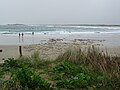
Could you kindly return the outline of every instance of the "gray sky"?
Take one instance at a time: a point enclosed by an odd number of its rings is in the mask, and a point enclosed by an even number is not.
[[[81,24],[85,23],[92,24],[120,24],[120,0],[0,0],[0,24],[16,23],[33,24]]]

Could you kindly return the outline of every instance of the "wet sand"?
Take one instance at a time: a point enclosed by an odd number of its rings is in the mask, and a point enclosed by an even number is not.
[[[0,52],[0,62],[1,62],[5,61],[2,59],[13,58],[18,58],[20,56],[19,51],[19,46],[22,46],[22,52],[24,56],[29,56],[36,51],[39,51],[40,53],[41,58],[52,60],[55,60],[59,54],[64,53],[67,49],[72,48],[81,48],[85,47],[86,48],[93,45],[97,47],[101,48],[101,50],[106,51],[106,48],[110,55],[116,55],[120,56],[120,44],[119,39],[120,35],[118,34],[74,34],[72,35],[34,35],[36,36],[29,35],[25,35],[23,38],[23,42],[21,37],[19,40],[19,37],[14,35],[5,37],[6,36],[0,36],[1,37],[0,42],[0,50],[2,50],[2,52]]]
[[[20,36],[16,34],[10,35],[12,34],[8,35],[0,35],[0,45],[23,45],[38,44],[45,43],[49,41],[51,39],[56,39],[60,40],[60,39],[66,42],[71,42],[75,41],[76,38],[76,41],[90,40],[94,41],[98,44],[105,44],[103,45],[109,47],[120,46],[119,37],[120,39],[120,33],[89,33],[91,34],[87,33],[82,33],[80,34],[33,34],[35,35],[24,34],[24,36],[22,37],[18,37]],[[103,42],[98,42],[100,41],[105,41]]]
[[[95,41],[87,39],[86,40],[84,39],[75,39],[74,41],[68,42],[61,41],[61,39],[57,40],[59,39],[50,39],[48,42],[39,44],[27,45],[22,45],[21,44],[22,48],[22,52],[23,56],[29,56],[35,52],[35,51],[39,51],[41,58],[45,59],[54,60],[56,59],[59,54],[60,56],[60,54],[65,52],[67,49],[72,48],[86,48],[93,45],[97,47],[101,48],[101,50],[106,51],[107,48],[107,52],[108,51],[110,55],[116,55],[120,56],[120,47],[108,47],[110,48],[105,47],[101,44],[97,43],[98,42],[105,42],[103,41]],[[1,48],[2,52],[0,52],[0,62],[1,62],[5,61],[2,59],[13,58],[18,58],[20,55],[19,51],[19,47],[20,45],[4,45],[0,45],[0,50]]]

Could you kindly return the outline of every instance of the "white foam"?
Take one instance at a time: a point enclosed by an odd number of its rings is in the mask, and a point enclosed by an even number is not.
[[[108,26],[58,26],[56,27],[61,27],[70,28],[68,27],[77,28],[85,28],[83,29],[87,28],[87,29],[89,28],[93,29],[91,28],[95,29],[99,28],[97,29],[120,29],[120,27],[116,27]]]

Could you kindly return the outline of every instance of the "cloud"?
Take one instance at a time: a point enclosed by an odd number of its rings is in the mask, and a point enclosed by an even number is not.
[[[0,0],[0,24],[13,23],[17,23],[36,24],[40,24],[44,23],[46,24],[50,24],[55,23],[53,24],[64,23],[95,23],[114,24],[120,24],[120,13],[119,11],[120,7],[119,2],[120,4],[120,0]]]

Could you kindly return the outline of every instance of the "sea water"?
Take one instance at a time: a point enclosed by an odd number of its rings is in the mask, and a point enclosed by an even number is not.
[[[56,38],[65,38],[69,40],[77,38],[82,38],[82,39],[86,38],[91,39],[108,39],[109,43],[114,44],[119,44],[120,30],[120,26],[108,25],[84,25],[68,24],[62,25],[64,24],[56,24],[58,25],[49,24],[33,25],[15,24],[8,24],[6,25],[0,25],[0,45],[13,44],[37,44],[42,42],[40,41],[43,41],[47,39]],[[22,37],[21,35],[19,38],[19,33],[22,34],[23,32],[24,36]],[[34,32],[34,35],[31,33]],[[115,41],[114,39],[115,37]]]
[[[107,25],[108,26],[103,25],[105,26],[99,25],[85,25],[87,26],[83,25],[73,25],[75,24],[71,25],[67,24],[69,25],[32,25],[16,24],[9,24],[7,25],[0,25],[0,34],[17,34],[21,32],[26,34],[30,34],[31,32],[35,32],[37,34],[75,34],[79,33],[77,34],[82,33],[120,33],[120,26],[113,26]]]

